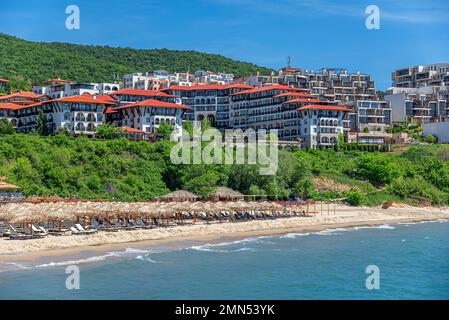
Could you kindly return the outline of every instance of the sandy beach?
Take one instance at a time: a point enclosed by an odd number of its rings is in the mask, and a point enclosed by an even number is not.
[[[247,222],[231,223],[214,223],[210,225],[202,224],[177,226],[168,228],[159,228],[147,230],[122,231],[113,233],[101,232],[93,235],[81,236],[50,236],[46,238],[23,241],[0,239],[0,261],[11,260],[32,259],[44,256],[56,256],[89,250],[102,251],[127,247],[132,243],[134,247],[157,245],[165,243],[193,240],[202,241],[211,241],[223,238],[237,238],[268,235],[283,234],[291,232],[307,232],[335,228],[377,225],[443,219],[449,219],[449,209],[431,208],[418,208],[412,207],[381,209],[382,208],[353,207],[338,205],[334,215],[333,206],[328,214],[326,207],[321,214],[319,213],[312,217],[302,217],[282,218],[275,220],[259,220]]]

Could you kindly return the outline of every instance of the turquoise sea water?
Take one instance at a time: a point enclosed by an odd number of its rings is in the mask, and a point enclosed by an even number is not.
[[[130,248],[121,252],[113,252],[81,260],[25,267],[18,264],[8,266],[18,270],[1,270],[0,275],[0,299],[449,299],[449,222],[442,220],[436,222],[327,230],[313,233],[243,239],[238,241],[194,246],[161,252]],[[65,285],[66,279],[66,265],[77,262],[80,269],[80,290],[67,290]],[[366,290],[365,281],[368,276],[365,271],[368,265],[376,265],[380,271],[380,290]]]

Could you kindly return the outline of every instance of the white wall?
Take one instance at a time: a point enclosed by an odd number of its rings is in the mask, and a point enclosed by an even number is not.
[[[435,135],[433,136],[437,137],[438,141],[442,143],[449,143],[449,122],[441,122],[437,123],[425,123],[424,126],[424,130],[423,132],[424,136],[431,135]]]
[[[406,118],[405,104],[404,95],[401,93],[397,93],[399,94],[386,95],[384,99],[392,104],[391,105],[392,112],[391,116],[392,122],[405,122]]]

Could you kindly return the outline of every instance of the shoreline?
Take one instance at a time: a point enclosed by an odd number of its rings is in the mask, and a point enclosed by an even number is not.
[[[79,255],[86,254],[91,255],[130,248],[137,249],[142,248],[157,249],[162,246],[175,248],[186,247],[186,243],[199,244],[216,243],[253,237],[283,235],[281,234],[315,232],[327,229],[359,227],[364,226],[377,226],[385,224],[410,223],[443,219],[449,219],[449,213],[446,209],[430,208],[418,208],[412,207],[383,209],[375,208],[338,206],[335,215],[318,215],[314,217],[296,217],[273,220],[259,220],[246,222],[203,225],[205,224],[179,226],[168,228],[146,230],[124,231],[112,234],[105,232],[89,236],[76,236],[50,237],[43,239],[27,240],[23,241],[0,239],[0,262],[21,261],[29,262],[38,260],[59,258],[71,255]]]

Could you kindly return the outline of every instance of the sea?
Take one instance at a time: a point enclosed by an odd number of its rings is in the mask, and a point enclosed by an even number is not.
[[[254,299],[449,299],[449,223],[446,219],[429,222],[331,229],[316,232],[257,237],[209,243],[182,243],[168,247],[131,247],[120,250],[92,254],[54,258],[48,257],[46,261],[5,261],[0,263],[0,299],[48,299],[52,300],[115,299],[175,299],[229,299],[233,300]]]

